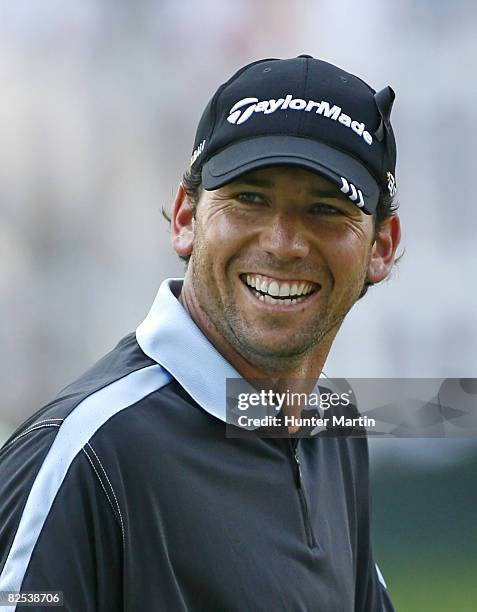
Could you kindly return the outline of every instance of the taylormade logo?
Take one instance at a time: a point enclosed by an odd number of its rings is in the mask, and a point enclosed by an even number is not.
[[[317,101],[294,98],[291,94],[287,94],[285,98],[275,99],[260,101],[254,97],[248,97],[241,100],[235,104],[230,110],[227,119],[229,123],[238,125],[243,123],[249,119],[253,113],[263,113],[266,115],[272,114],[278,110],[291,110],[309,112],[313,112],[322,116],[338,122],[351,129],[369,145],[371,145],[373,141],[371,134],[367,131],[364,123],[353,120],[351,117],[343,113],[341,107],[334,105],[333,106],[327,101],[315,102]]]

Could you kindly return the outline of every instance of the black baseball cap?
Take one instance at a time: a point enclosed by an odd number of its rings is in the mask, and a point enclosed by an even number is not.
[[[389,86],[377,92],[359,78],[327,62],[305,55],[289,59],[265,59],[254,62],[237,71],[227,82],[221,85],[207,105],[200,120],[195,139],[190,167],[201,172],[204,189],[214,190],[247,172],[274,165],[291,165],[311,170],[330,180],[367,214],[374,214],[381,191],[387,191],[393,196],[395,192],[396,143],[390,121],[390,116],[395,94]]]

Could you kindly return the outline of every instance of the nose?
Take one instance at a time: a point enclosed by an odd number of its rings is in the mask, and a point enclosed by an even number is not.
[[[310,253],[310,246],[306,234],[306,230],[300,220],[292,215],[281,213],[275,215],[267,224],[263,229],[260,235],[260,245],[263,250],[281,260],[286,261],[305,258]]]

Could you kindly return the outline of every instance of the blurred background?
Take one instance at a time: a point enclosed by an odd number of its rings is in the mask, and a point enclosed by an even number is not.
[[[392,118],[398,142],[398,183],[405,255],[389,282],[371,290],[348,316],[324,371],[335,377],[477,377],[476,203],[475,198],[477,115],[477,4],[472,0],[243,0],[136,0],[132,2],[94,0],[66,3],[59,0],[0,0],[0,347],[2,398],[0,409],[0,443],[20,423],[142,321],[163,278],[182,274],[182,265],[172,253],[161,207],[169,208],[191,152],[195,129],[203,108],[219,84],[245,63],[264,57],[292,57],[304,52],[328,60],[364,78],[377,89],[389,84],[398,92]],[[375,552],[398,611],[468,612],[477,610],[477,485],[477,448],[474,440],[386,440],[372,441]]]

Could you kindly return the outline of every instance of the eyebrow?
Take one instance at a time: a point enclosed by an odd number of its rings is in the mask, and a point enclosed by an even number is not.
[[[250,176],[248,177],[238,178],[236,181],[237,184],[268,188],[272,188],[275,186],[274,182],[268,179]],[[338,187],[334,189],[332,188],[327,189],[319,188],[313,188],[309,190],[309,194],[314,197],[321,198],[325,198],[344,199]]]

